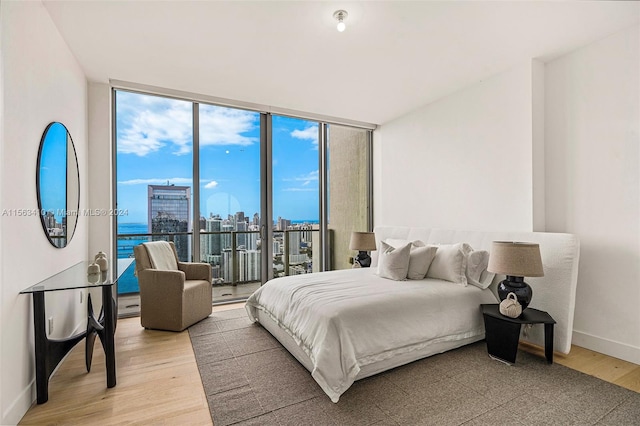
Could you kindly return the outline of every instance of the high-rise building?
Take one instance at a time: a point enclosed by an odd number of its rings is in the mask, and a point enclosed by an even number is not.
[[[191,188],[187,186],[163,185],[148,185],[148,233],[166,233],[187,232],[191,232]],[[179,259],[183,261],[187,261],[191,260],[191,251],[188,235],[180,235],[173,238],[175,244]]]
[[[232,249],[232,232],[234,228],[233,224],[229,223],[229,221],[224,221],[221,226],[221,231],[226,233],[221,235],[221,250]]]
[[[236,252],[239,258],[239,282],[260,281],[260,252],[253,250],[244,250]]]
[[[247,226],[246,222],[242,221],[243,222],[237,222],[236,225],[236,232],[237,230],[236,239],[237,237],[236,243],[238,248],[242,248],[246,249],[247,247]]]
[[[244,212],[236,212],[234,218],[234,223],[237,227],[237,224],[242,223],[243,223],[246,221]]]
[[[301,237],[301,232],[297,230],[291,230],[284,235],[288,238],[288,243],[289,255],[300,255]]]
[[[288,229],[291,225],[291,221],[280,217],[278,217],[277,228],[277,230],[283,231]]]
[[[221,265],[221,278],[223,278],[225,282],[229,283],[233,282],[233,255],[232,250],[229,248],[222,251]]]
[[[254,232],[248,234],[247,237],[247,249],[250,250],[257,250],[258,248],[258,242],[260,238],[260,234],[256,232],[255,231],[260,231],[260,229],[259,225],[249,225],[248,230],[250,231],[254,231]]]
[[[202,259],[206,259],[207,255],[221,255],[221,234],[208,234],[204,233],[201,238],[201,247]],[[222,222],[219,216],[213,216],[206,219],[204,231],[207,232],[220,232],[221,230]]]

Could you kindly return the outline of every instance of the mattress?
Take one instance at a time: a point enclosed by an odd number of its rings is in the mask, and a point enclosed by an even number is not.
[[[361,268],[277,278],[266,283],[247,300],[246,308],[250,319],[261,323],[310,371],[312,376],[332,401],[336,402],[355,380],[436,353],[466,344],[484,338],[484,327],[479,305],[485,303],[496,303],[496,298],[491,291],[434,279],[395,281],[382,278],[376,275],[373,268]]]

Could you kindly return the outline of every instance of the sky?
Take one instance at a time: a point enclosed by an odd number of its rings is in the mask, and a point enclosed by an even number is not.
[[[147,185],[173,184],[189,186],[193,185],[193,151],[192,106],[191,102],[119,91],[116,95],[117,159],[117,208],[127,214],[119,217],[120,223],[147,223]],[[250,217],[260,212],[260,113],[210,105],[200,104],[200,215],[207,217],[211,214],[219,214],[224,218],[240,210]],[[309,121],[274,115],[272,120],[273,136],[273,218],[281,217],[292,220],[318,220],[318,155],[318,123]]]
[[[61,222],[66,209],[67,153],[67,129],[60,123],[57,122],[50,125],[47,129],[41,148],[40,166],[39,173],[39,193],[41,204],[41,208],[46,211],[53,211],[57,222]]]

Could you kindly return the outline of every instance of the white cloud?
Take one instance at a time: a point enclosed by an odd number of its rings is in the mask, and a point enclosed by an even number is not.
[[[316,170],[305,175],[301,175],[291,178],[284,178],[283,181],[290,182],[302,182],[302,185],[307,185],[311,182],[320,180],[319,179],[319,172],[320,171]]]
[[[184,101],[152,96],[128,94],[119,94],[117,105],[119,115],[118,126],[118,152],[143,156],[167,146],[171,146],[174,155],[182,155],[190,153],[192,149],[192,122],[191,103]]]
[[[118,117],[118,153],[144,156],[168,146],[175,155],[189,154],[192,150],[192,103],[185,101],[118,91],[117,103]],[[200,105],[200,145],[235,145],[246,146],[258,142],[258,138],[246,136],[245,133],[255,129],[259,124],[259,114],[253,112],[208,105]]]
[[[283,191],[290,192],[307,192],[318,191],[318,188],[307,188],[292,187],[288,188],[284,188]]]
[[[123,185],[166,185],[167,183],[171,184],[180,185],[191,185],[193,179],[187,178],[148,178],[146,179],[134,179],[123,181],[119,181],[118,184]]]
[[[291,137],[298,139],[311,141],[317,145],[318,141],[318,126],[319,125],[315,124],[308,127],[303,130],[296,129],[291,132]]]
[[[212,189],[218,186],[218,182],[213,180],[208,183],[204,185],[204,188],[208,189]]]
[[[259,126],[259,114],[254,112],[209,105],[200,105],[200,146],[213,145],[236,145],[245,146],[259,142],[259,138],[243,135]]]
[[[283,191],[292,192],[299,192],[318,191],[319,172],[318,170],[314,170],[305,175],[301,175],[291,178],[287,178],[281,179],[286,182],[290,182],[299,183],[299,186],[293,187],[284,188]],[[312,183],[317,183],[314,185],[309,185]]]

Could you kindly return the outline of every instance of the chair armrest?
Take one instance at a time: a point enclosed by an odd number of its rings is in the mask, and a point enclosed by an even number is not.
[[[179,270],[185,272],[186,279],[191,280],[205,280],[211,283],[212,281],[212,272],[211,265],[207,263],[189,262],[178,262],[178,266]]]
[[[185,273],[182,271],[171,271],[163,270],[145,269],[139,273],[138,278],[140,287],[153,287],[153,289],[166,294],[173,292],[180,294],[184,291]]]

